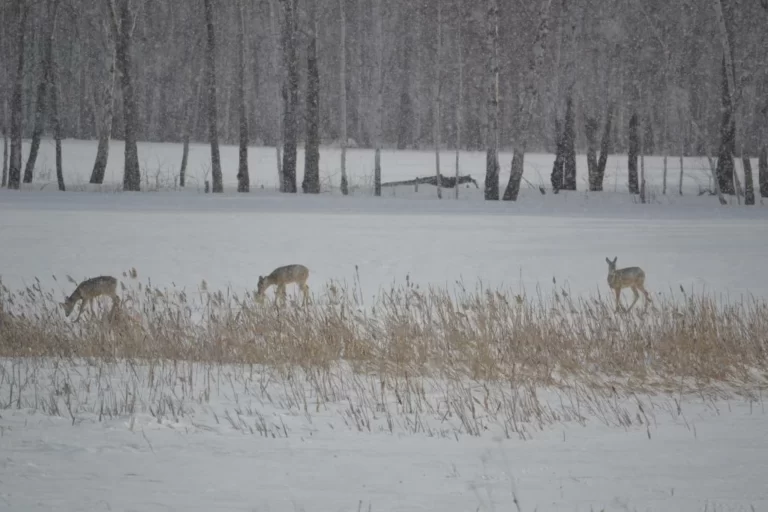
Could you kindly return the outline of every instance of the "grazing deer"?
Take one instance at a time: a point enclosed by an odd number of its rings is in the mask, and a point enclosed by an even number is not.
[[[632,289],[634,296],[634,300],[627,311],[631,310],[639,298],[638,289],[643,292],[645,299],[645,309],[651,301],[649,294],[644,287],[645,273],[640,267],[630,267],[619,269],[616,268],[617,257],[614,257],[613,261],[607,258],[608,268],[608,275],[607,280],[610,288],[615,292],[616,300],[616,311],[619,311],[621,304],[620,300],[621,290],[628,287]]]
[[[259,276],[257,294],[260,300],[262,300],[267,289],[274,285],[277,286],[277,293],[281,298],[285,304],[286,290],[286,284],[296,283],[301,289],[303,296],[303,303],[306,304],[308,300],[308,287],[306,283],[309,276],[309,270],[306,266],[299,264],[292,264],[275,268],[268,276]]]
[[[61,304],[65,311],[65,315],[68,317],[78,301],[81,301],[78,315],[75,321],[79,321],[86,302],[88,303],[91,313],[94,314],[92,300],[102,295],[111,297],[113,305],[112,312],[119,305],[120,300],[116,292],[117,286],[117,279],[110,276],[98,276],[81,282],[70,296]]]

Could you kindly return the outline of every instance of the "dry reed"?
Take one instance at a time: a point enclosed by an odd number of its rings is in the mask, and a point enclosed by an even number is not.
[[[134,281],[138,286],[122,287],[122,307],[112,316],[106,309],[93,318],[86,312],[77,324],[65,318],[53,292],[44,290],[38,282],[17,292],[0,286],[0,357],[47,357],[185,361],[225,364],[256,364],[278,368],[326,369],[343,360],[357,371],[396,376],[413,375],[484,381],[524,381],[548,386],[573,377],[591,382],[599,375],[613,382],[673,386],[683,379],[698,383],[763,383],[768,345],[768,304],[754,297],[725,302],[709,295],[657,296],[650,310],[639,307],[628,313],[614,313],[612,301],[601,298],[577,298],[562,291],[526,297],[478,286],[472,291],[458,285],[456,292],[438,288],[420,288],[410,283],[382,291],[364,305],[361,291],[333,281],[315,295],[310,305],[302,307],[294,296],[284,307],[270,299],[260,304],[252,292],[240,296],[231,291],[209,291],[204,283],[193,293],[173,288],[161,289]]]

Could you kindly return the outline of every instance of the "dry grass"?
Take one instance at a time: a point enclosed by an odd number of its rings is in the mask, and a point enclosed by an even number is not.
[[[29,408],[79,421],[129,416],[132,429],[137,414],[149,414],[158,422],[187,422],[184,428],[217,429],[223,424],[243,433],[282,438],[299,429],[291,420],[330,423],[362,432],[380,430],[444,437],[491,434],[528,437],[531,431],[556,422],[598,420],[606,425],[651,430],[658,412],[684,419],[682,394],[692,392],[706,402],[735,392],[762,406],[768,338],[768,305],[758,298],[723,303],[709,296],[656,297],[654,310],[615,314],[613,303],[599,298],[577,299],[564,292],[528,297],[482,288],[422,289],[409,283],[383,291],[364,303],[360,288],[331,282],[303,308],[297,294],[284,307],[269,298],[260,304],[253,293],[210,292],[203,282],[198,290],[158,289],[124,275],[121,308],[111,317],[106,298],[96,317],[86,311],[78,324],[64,317],[58,294],[42,289],[39,282],[21,291],[0,290],[0,408]],[[197,425],[193,419],[211,415],[216,424]]]
[[[238,296],[231,291],[209,291],[204,282],[194,293],[177,289],[160,289],[129,279],[123,279],[123,307],[114,318],[104,307],[96,318],[85,312],[79,324],[65,318],[53,292],[43,290],[38,283],[20,291],[1,290],[0,357],[47,356],[100,358],[109,361],[126,359],[190,361],[223,364],[257,364],[274,367],[328,368],[343,359],[357,371],[397,376],[413,375],[484,381],[522,381],[549,386],[563,379],[603,376],[621,383],[678,386],[682,378],[701,384],[716,382],[745,383],[761,380],[766,367],[768,343],[768,304],[754,297],[726,303],[711,296],[656,296],[653,307],[644,312],[639,304],[629,313],[615,314],[612,299],[573,297],[561,290],[548,297],[514,295],[477,286],[474,290],[422,289],[409,283],[383,291],[365,304],[360,289],[332,282],[315,295],[311,305],[302,308],[294,296],[284,307],[269,298],[260,304],[253,293]]]

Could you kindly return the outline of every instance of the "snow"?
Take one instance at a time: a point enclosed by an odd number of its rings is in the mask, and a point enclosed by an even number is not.
[[[515,498],[523,510],[737,510],[762,509],[768,502],[764,478],[768,465],[763,449],[768,420],[763,403],[732,400],[725,404],[694,396],[684,397],[679,413],[671,398],[642,396],[620,401],[631,415],[648,415],[647,423],[622,428],[590,416],[582,426],[575,420],[531,430],[526,438],[501,435],[498,423],[483,413],[479,421],[489,429],[478,436],[468,435],[456,418],[443,414],[406,414],[390,395],[386,414],[367,407],[352,385],[341,391],[349,398],[317,404],[314,396],[306,412],[277,382],[268,386],[270,401],[260,391],[258,369],[246,390],[247,377],[229,369],[212,370],[209,401],[198,401],[179,384],[164,384],[160,393],[129,385],[131,372],[118,366],[110,371],[109,385],[118,398],[126,388],[139,397],[133,413],[99,419],[97,393],[107,393],[107,383],[91,374],[92,402],[85,402],[81,384],[73,380],[80,402],[72,406],[76,411],[74,426],[61,397],[62,416],[52,416],[26,408],[7,408],[0,413],[0,504],[10,510],[307,510],[384,510],[417,511],[515,510]],[[354,420],[353,408],[370,421],[370,431]],[[175,402],[175,412],[158,412],[167,400]],[[29,390],[21,404],[28,407],[36,399]],[[71,367],[70,377],[87,374],[83,368]],[[427,391],[426,399],[439,408],[439,400]],[[206,370],[192,369],[199,383]],[[558,400],[550,392],[546,400],[551,404]]]
[[[0,379],[0,441],[0,510],[305,510],[440,511],[499,510],[520,510],[760,510],[768,506],[766,439],[768,420],[762,398],[707,398],[696,395],[639,397],[651,419],[641,422],[637,401],[623,399],[633,425],[607,424],[596,411],[539,428],[532,424],[525,439],[505,436],[499,419],[487,418],[480,436],[470,435],[458,421],[427,411],[417,417],[387,400],[392,419],[370,407],[352,384],[328,403],[304,411],[281,385],[271,390],[269,401],[239,373],[232,386],[220,368],[205,400],[198,389],[182,391],[178,382],[154,392],[124,368],[111,368],[109,380],[96,387],[117,403],[125,390],[140,389],[137,408],[98,420],[96,388],[86,392],[77,379],[93,378],[79,362],[69,362],[65,370],[76,384],[75,422],[68,416],[64,396],[50,389],[57,377],[50,361],[1,360],[2,376],[14,365],[37,365],[33,392],[27,389],[18,409],[7,380]],[[609,158],[605,193],[584,193],[585,163],[579,160],[579,192],[544,195],[525,186],[518,203],[480,201],[482,191],[461,187],[461,200],[436,200],[434,187],[385,189],[384,198],[368,198],[373,152],[350,149],[347,163],[355,195],[288,196],[274,192],[274,148],[251,148],[252,194],[233,193],[237,148],[222,146],[227,194],[213,196],[200,193],[209,156],[206,145],[193,145],[190,152],[190,188],[146,193],[108,193],[121,180],[122,144],[114,141],[102,194],[86,183],[97,145],[91,141],[64,141],[67,194],[57,193],[46,172],[23,192],[0,190],[0,275],[5,286],[16,289],[38,278],[59,296],[72,291],[64,276],[120,275],[133,266],[155,285],[196,289],[204,279],[211,289],[254,290],[259,276],[286,262],[304,263],[312,270],[308,285],[316,292],[331,278],[351,282],[359,275],[364,296],[408,279],[421,285],[453,286],[460,280],[472,288],[476,282],[531,294],[564,285],[574,294],[607,294],[605,256],[618,256],[618,266],[642,265],[648,275],[646,285],[651,292],[708,291],[732,297],[747,293],[768,298],[768,279],[763,272],[768,236],[768,210],[763,206],[718,205],[715,197],[695,195],[709,180],[705,159],[686,158],[685,196],[661,195],[659,157],[646,158],[651,204],[635,204],[625,192],[625,157]],[[140,160],[157,184],[172,185],[181,145],[140,144]],[[383,152],[384,181],[432,174],[433,152]],[[547,185],[552,155],[529,155],[524,175],[535,185]],[[322,149],[321,177],[338,185],[338,149]],[[462,174],[471,173],[482,189],[484,154],[463,153]],[[557,391],[543,390],[541,400],[565,415]],[[52,145],[44,140],[38,166],[51,168]],[[678,159],[670,158],[670,192],[676,191]],[[360,429],[355,407],[371,418],[371,429]],[[224,419],[240,409],[244,423]],[[443,161],[452,169],[454,155],[446,150]],[[57,402],[60,415],[40,404]],[[502,168],[508,169],[509,155],[502,155]],[[184,414],[168,412],[170,402]]]

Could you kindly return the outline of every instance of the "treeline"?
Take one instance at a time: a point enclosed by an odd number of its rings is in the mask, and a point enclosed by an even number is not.
[[[29,174],[20,159],[20,138],[49,133],[57,138],[106,139],[110,137],[132,141],[193,141],[260,144],[278,147],[286,191],[296,191],[295,146],[329,144],[406,148],[458,147],[489,152],[485,197],[516,198],[515,182],[501,193],[494,181],[499,165],[492,156],[502,147],[514,150],[513,175],[521,175],[525,151],[558,151],[558,162],[552,178],[559,188],[570,188],[569,150],[595,152],[604,140],[606,151],[651,154],[718,156],[719,189],[728,194],[733,174],[727,156],[760,155],[768,133],[768,7],[763,0],[543,0],[529,2],[446,0],[191,0],[177,3],[152,0],[8,0],[0,5],[0,96],[3,131],[12,135],[10,171]],[[138,162],[127,152],[125,188],[138,187]],[[247,169],[239,170],[241,190],[247,190]],[[316,190],[312,169],[304,191]],[[104,166],[96,162],[93,179],[98,182]],[[107,147],[100,145],[99,158],[105,163]],[[213,189],[218,190],[214,156]]]

